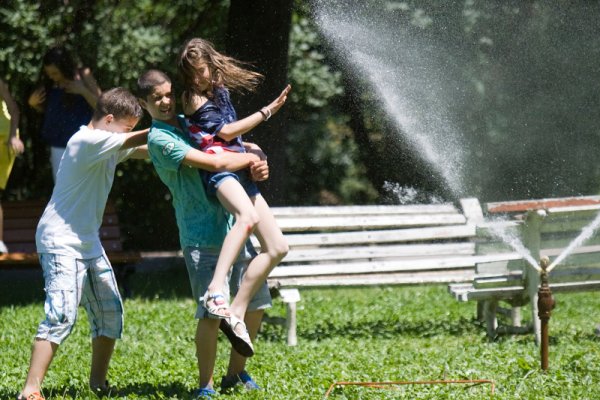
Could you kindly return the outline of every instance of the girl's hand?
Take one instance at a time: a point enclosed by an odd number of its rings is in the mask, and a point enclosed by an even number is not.
[[[9,139],[8,143],[9,151],[12,151],[15,155],[19,155],[23,153],[24,151],[24,144],[18,137],[14,136]]]
[[[28,104],[33,108],[37,110],[39,110],[43,108],[43,104],[44,104],[46,97],[45,89],[43,87],[34,91],[30,96],[28,100]]]
[[[288,84],[281,93],[278,98],[277,98],[270,104],[266,107],[265,107],[270,113],[270,115],[273,115],[278,112],[285,102],[286,102],[288,93],[291,91],[291,85]]]
[[[64,90],[68,93],[81,95],[85,94],[88,90],[84,83],[81,79],[74,79],[76,80],[72,80],[64,81],[66,82],[62,85]]]

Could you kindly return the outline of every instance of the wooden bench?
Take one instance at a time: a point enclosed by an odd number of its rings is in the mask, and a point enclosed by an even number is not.
[[[492,262],[482,262],[477,264],[474,278],[470,283],[449,284],[449,291],[460,301],[475,301],[479,302],[478,313],[485,321],[488,335],[491,339],[501,332],[534,332],[536,343],[540,342],[540,323],[537,314],[537,293],[540,282],[540,271],[531,264],[537,264],[542,256],[548,256],[552,263],[595,218],[600,210],[600,196],[489,203],[485,206],[487,221],[480,223],[477,230],[477,254],[505,256],[503,260]],[[592,233],[590,238],[573,250],[567,258],[557,264],[549,275],[550,288],[555,293],[600,289],[600,235]],[[517,243],[522,243],[531,256],[529,262],[525,258],[525,252],[509,245],[493,232],[503,232],[506,237],[518,238]],[[532,312],[530,326],[521,326],[520,306],[530,304]],[[510,314],[510,323],[499,327],[498,314]],[[509,303],[510,311],[499,308],[499,302]]]
[[[484,218],[478,199],[463,199],[459,210],[454,204],[387,206],[348,206],[272,208],[275,216],[290,245],[290,251],[281,264],[274,269],[268,279],[270,287],[278,289],[287,308],[288,345],[296,345],[296,304],[300,299],[299,287],[326,287],[460,282],[472,280],[476,263],[490,258],[475,256],[476,251],[474,239],[476,235],[475,224]]]
[[[36,251],[35,234],[38,222],[47,203],[47,200],[26,200],[22,201],[3,202],[2,206],[4,213],[4,241],[10,253],[0,255],[0,269],[13,269],[38,267],[39,263]],[[112,264],[119,267],[117,271],[126,296],[129,295],[129,286],[126,278],[131,271],[127,266],[141,261],[140,253],[132,251],[123,251],[121,235],[118,216],[113,203],[109,201],[106,207],[100,232],[100,237],[104,248]]]

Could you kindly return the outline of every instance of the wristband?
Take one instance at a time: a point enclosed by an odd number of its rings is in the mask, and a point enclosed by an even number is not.
[[[266,121],[270,119],[272,115],[271,111],[266,107],[264,107],[258,111],[263,115],[263,120]],[[264,111],[262,110],[266,110],[266,112]]]

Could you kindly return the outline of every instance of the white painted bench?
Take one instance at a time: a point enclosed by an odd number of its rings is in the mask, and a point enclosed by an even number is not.
[[[462,199],[460,208],[450,204],[389,206],[337,206],[273,208],[275,216],[290,245],[290,251],[282,263],[273,270],[268,279],[270,287],[278,289],[287,308],[288,344],[296,345],[296,304],[300,299],[299,287],[323,287],[462,282],[472,280],[476,262],[483,259],[475,257],[475,221],[481,220],[483,216],[481,208],[477,199]]]
[[[501,332],[534,332],[536,343],[540,342],[540,323],[537,314],[537,293],[540,282],[539,271],[523,258],[523,252],[517,252],[491,232],[499,228],[510,235],[518,237],[529,251],[533,260],[539,261],[542,256],[548,256],[552,262],[596,217],[600,209],[600,196],[587,196],[583,197],[489,203],[485,207],[488,220],[478,225],[477,234],[478,239],[477,254],[505,256],[504,260],[493,262],[481,262],[476,265],[476,272],[472,283],[449,284],[449,291],[460,301],[475,301],[479,302],[478,312],[485,319],[488,335],[491,339]],[[574,249],[568,257],[556,265],[549,275],[550,288],[555,293],[574,291],[583,291],[600,289],[600,235],[595,233],[579,247]],[[504,310],[498,307],[501,301],[510,304],[511,324],[504,326],[498,326],[498,314]],[[520,306],[530,303],[532,311],[531,326],[521,327]],[[501,214],[507,219],[503,221],[493,220]]]

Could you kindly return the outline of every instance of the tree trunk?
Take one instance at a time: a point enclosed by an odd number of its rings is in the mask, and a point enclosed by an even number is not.
[[[287,75],[289,40],[293,0],[270,1],[266,0],[232,0],[230,5],[226,45],[227,54],[242,61],[252,63],[257,71],[265,75],[265,79],[256,92],[242,97],[233,95],[233,99],[240,119],[268,104],[279,95],[287,83]],[[285,201],[286,166],[287,122],[285,105],[273,119],[263,123],[244,136],[244,140],[257,143],[267,153],[271,173],[268,181],[261,184],[261,191],[271,205],[282,205]]]

